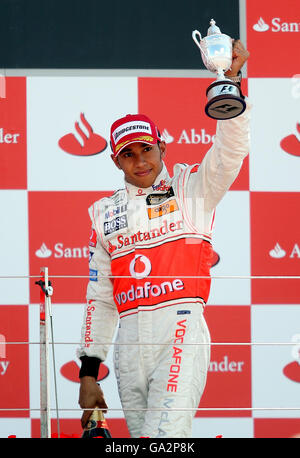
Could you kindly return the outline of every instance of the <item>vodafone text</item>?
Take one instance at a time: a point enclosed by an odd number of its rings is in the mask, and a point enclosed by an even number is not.
[[[126,292],[122,292],[114,296],[119,305],[124,304],[128,301],[134,301],[137,299],[149,298],[150,296],[154,297],[158,297],[172,292],[184,289],[184,284],[181,279],[176,279],[172,282],[167,281],[159,284],[153,284],[150,282],[145,282],[143,286],[137,286],[136,288],[132,285],[130,289]]]
[[[169,376],[166,389],[167,392],[177,392],[177,387],[179,374],[180,374],[182,358],[181,357],[182,349],[177,345],[183,344],[184,340],[184,336],[186,331],[186,319],[177,322],[173,344],[174,342],[172,360],[169,371]],[[158,427],[158,432],[157,437],[161,438],[166,436],[167,434],[164,428],[170,423],[169,415],[169,411],[172,407],[174,400],[174,395],[169,395],[164,399],[163,406],[165,410],[161,412],[160,421]]]
[[[182,349],[175,345],[184,343],[184,338],[186,330],[186,319],[177,323],[177,329],[176,329],[173,343],[175,344],[173,347],[172,363],[170,367],[169,376],[167,387],[167,391],[173,392],[177,392],[178,380],[179,375],[181,368],[181,357]]]

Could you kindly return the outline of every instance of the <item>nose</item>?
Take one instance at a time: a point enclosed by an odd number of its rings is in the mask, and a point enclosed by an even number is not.
[[[139,153],[136,157],[136,167],[141,168],[145,167],[146,161],[146,159],[143,153]]]

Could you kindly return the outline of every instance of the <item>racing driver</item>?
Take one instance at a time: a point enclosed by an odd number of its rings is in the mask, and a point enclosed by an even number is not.
[[[111,127],[112,161],[124,173],[125,187],[94,203],[89,210],[92,225],[90,241],[90,277],[81,335],[81,345],[76,354],[81,359],[79,404],[84,410],[81,421],[85,426],[93,408],[108,409],[103,392],[97,382],[99,366],[105,360],[118,323],[119,328],[114,350],[114,364],[120,398],[131,437],[180,438],[191,437],[193,419],[205,386],[210,357],[210,337],[203,313],[209,295],[212,248],[211,240],[216,206],[236,178],[249,149],[249,102],[243,114],[234,118],[217,122],[215,141],[200,164],[176,164],[171,178],[163,161],[166,153],[166,145],[153,121],[143,114],[127,115],[114,122]],[[227,75],[236,82],[249,54],[240,41],[236,40],[233,47],[233,64]]]

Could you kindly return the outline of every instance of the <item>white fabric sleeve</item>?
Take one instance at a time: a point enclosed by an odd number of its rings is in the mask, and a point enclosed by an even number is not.
[[[98,236],[96,247],[90,246],[90,259],[89,264],[90,274],[90,278],[87,289],[87,302],[85,306],[81,335],[81,344],[77,352],[78,357],[84,356],[95,357],[99,358],[103,362],[105,360],[113,338],[118,321],[118,312],[113,299],[113,286],[112,279],[107,277],[111,272],[111,265],[110,256],[103,247]]]
[[[190,174],[188,188],[188,196],[204,197],[205,211],[212,211],[223,197],[238,175],[244,159],[249,154],[250,140],[250,119],[251,105],[246,98],[247,104],[245,112],[241,115],[233,119],[217,121],[216,135],[214,143],[205,156],[199,167],[197,172]]]

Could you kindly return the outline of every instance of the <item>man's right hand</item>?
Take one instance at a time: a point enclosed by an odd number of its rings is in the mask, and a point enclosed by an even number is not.
[[[103,391],[97,383],[95,378],[91,376],[85,376],[80,379],[79,405],[83,409],[92,409],[90,410],[84,410],[81,419],[81,424],[83,429],[93,411],[96,407],[103,409],[106,409],[102,411],[106,414],[108,408],[106,403],[104,397]]]

